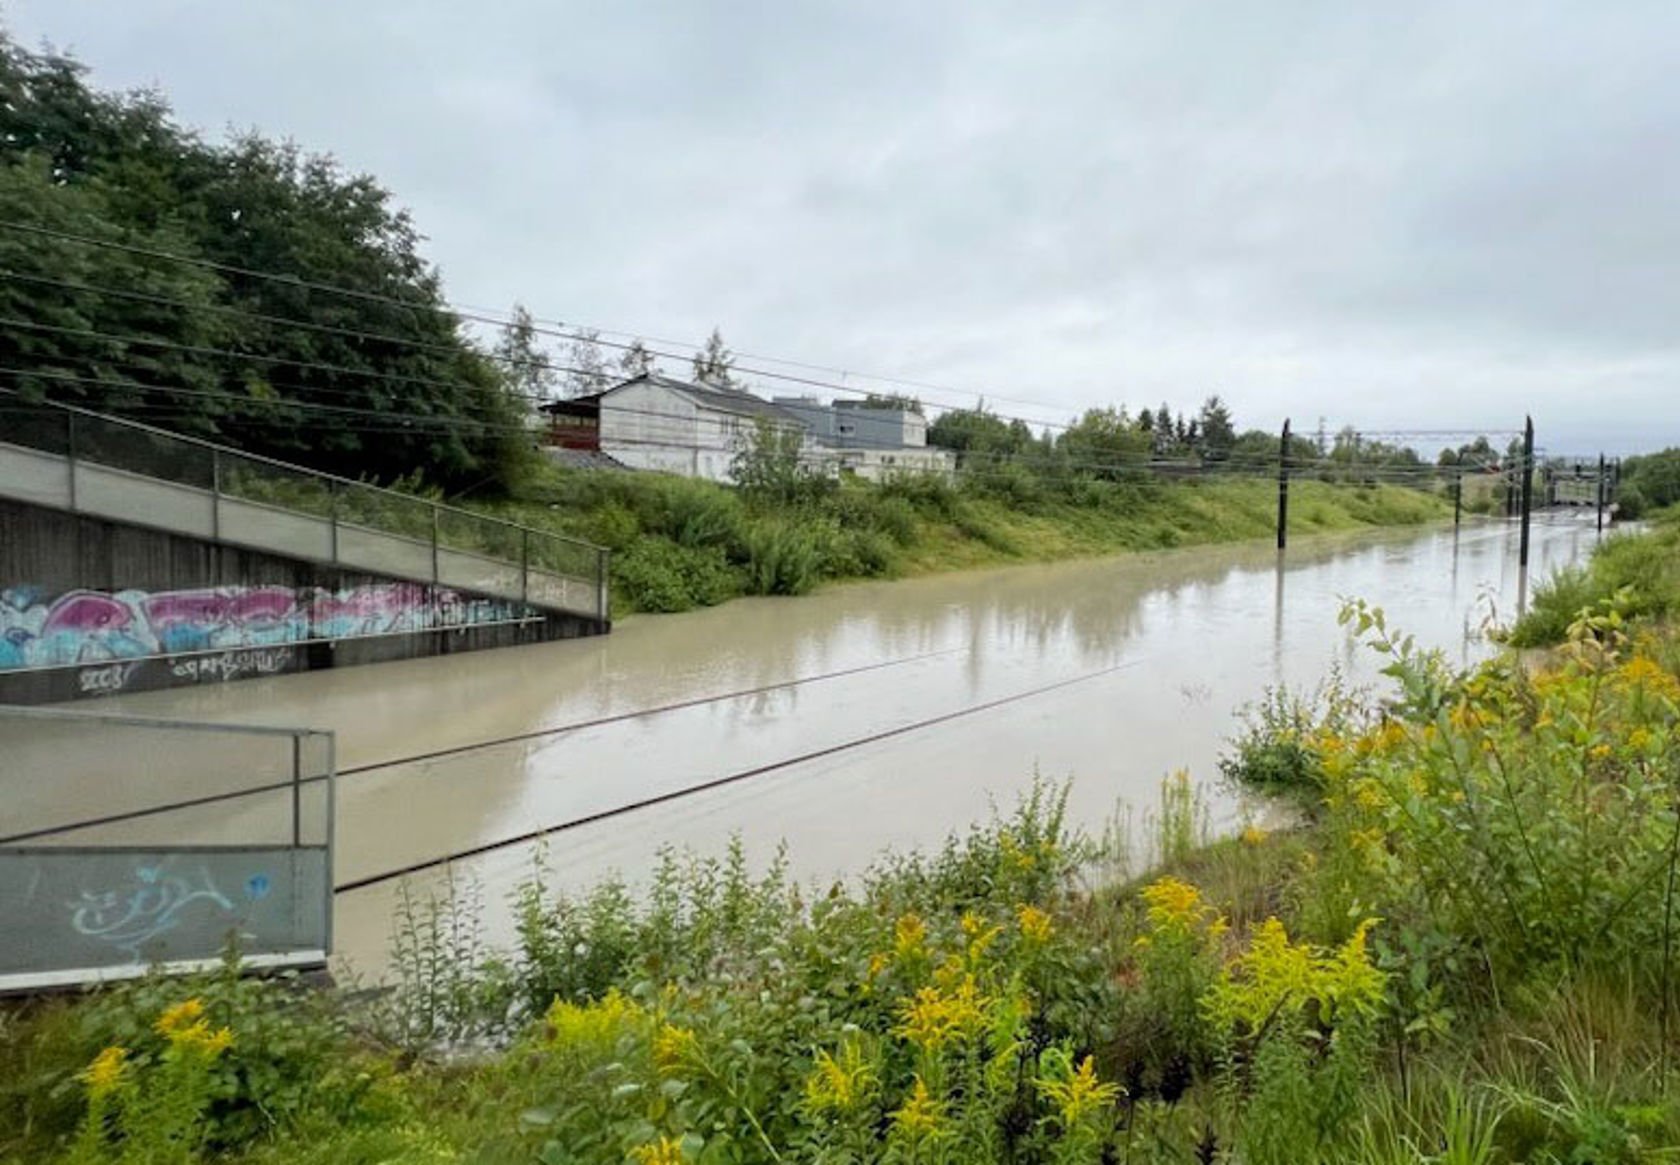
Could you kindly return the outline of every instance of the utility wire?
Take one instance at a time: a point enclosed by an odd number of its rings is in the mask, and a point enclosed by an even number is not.
[[[335,893],[347,893],[560,833],[682,799],[943,724],[1100,678],[1145,662],[1140,659],[1123,662],[1052,683],[913,722],[695,784],[533,830],[336,884]]]
[[[338,770],[335,777],[342,778],[455,756],[510,744],[543,739],[632,720],[646,719],[709,704],[729,701],[876,671],[969,651],[965,646],[902,657],[656,706],[367,763]],[[0,837],[0,847],[224,802],[328,780],[326,774],[314,774],[296,780],[283,780],[84,819],[60,825],[48,826]]]

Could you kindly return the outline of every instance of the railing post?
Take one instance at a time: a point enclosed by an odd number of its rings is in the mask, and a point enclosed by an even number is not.
[[[212,447],[211,454],[212,539],[220,542],[221,471],[221,463],[218,449]]]
[[[302,845],[301,814],[302,738],[300,734],[295,734],[291,737],[292,743],[292,846],[297,849]]]
[[[609,619],[609,587],[610,551],[605,548],[598,548],[596,553],[597,559],[598,617],[603,624]]]
[[[339,561],[339,527],[340,491],[336,481],[330,478],[327,483],[329,498],[329,514],[330,560],[336,565]]]
[[[324,951],[330,954],[333,943],[334,877],[334,863],[336,848],[336,733],[326,732],[326,792],[325,823],[326,871],[324,895]]]
[[[68,473],[68,499],[69,509],[74,512],[77,508],[77,498],[76,475],[78,444],[77,438],[76,413],[66,412],[67,428],[66,461]]]
[[[529,603],[530,554],[530,529],[521,526],[521,603]]]
[[[1286,418],[1282,428],[1280,444],[1276,545],[1279,551],[1286,550],[1287,538],[1290,428],[1290,421]]]
[[[1463,475],[1462,466],[1455,466],[1453,478],[1454,526],[1456,531],[1460,526],[1462,510],[1462,479]]]
[[[431,532],[432,578],[435,585],[441,582],[439,566],[440,523],[440,510],[435,502],[431,507],[432,527]]]

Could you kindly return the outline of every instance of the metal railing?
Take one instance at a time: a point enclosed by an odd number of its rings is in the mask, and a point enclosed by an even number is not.
[[[250,966],[314,966],[324,964],[332,948],[335,766],[335,736],[319,730],[168,720],[64,710],[0,706],[0,800],[6,807],[0,848],[0,992],[34,990],[138,975],[152,968],[196,970],[221,956],[231,942]]]
[[[0,493],[77,512],[154,526],[263,550],[517,600],[535,607],[609,619],[608,550],[593,544],[423,498],[245,452],[199,438],[65,404],[25,401],[13,390],[0,390]]]

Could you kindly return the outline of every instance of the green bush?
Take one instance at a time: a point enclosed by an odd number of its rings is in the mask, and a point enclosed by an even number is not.
[[[614,592],[627,600],[633,610],[649,612],[674,612],[719,603],[740,593],[740,580],[720,547],[685,547],[662,537],[642,537],[612,561]]]
[[[1649,532],[1615,534],[1600,544],[1587,565],[1562,568],[1536,588],[1530,608],[1508,633],[1513,646],[1530,647],[1562,642],[1569,628],[1585,610],[1612,604],[1623,617],[1662,617],[1680,608],[1680,525],[1666,521]]]
[[[749,593],[761,595],[796,595],[809,592],[822,578],[823,549],[817,535],[810,529],[792,522],[760,517],[747,526],[744,539],[746,587]]]

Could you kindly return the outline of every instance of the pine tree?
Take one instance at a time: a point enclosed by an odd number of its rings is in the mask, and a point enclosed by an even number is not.
[[[733,375],[734,353],[724,344],[719,327],[714,328],[703,349],[695,354],[692,361],[694,378],[696,382],[722,388],[741,388],[740,384]]]

